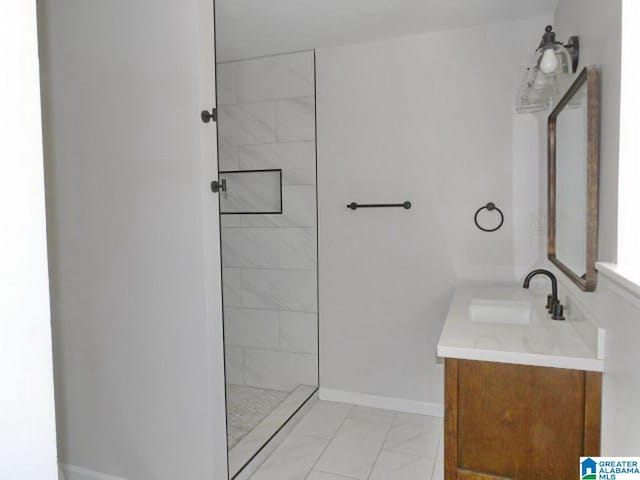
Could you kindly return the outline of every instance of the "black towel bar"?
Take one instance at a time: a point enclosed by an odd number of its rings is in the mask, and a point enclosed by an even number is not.
[[[381,208],[396,207],[400,207],[406,209],[410,209],[412,205],[410,201],[404,201],[406,202],[395,204],[360,204],[353,202],[347,205],[348,209],[355,210],[359,208]]]

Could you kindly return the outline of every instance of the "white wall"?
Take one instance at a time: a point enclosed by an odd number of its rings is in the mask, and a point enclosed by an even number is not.
[[[640,350],[636,347],[640,342],[640,300],[630,292],[599,274],[597,290],[592,293],[584,293],[568,282],[563,274],[555,269],[562,284],[562,293],[568,295],[600,326],[606,329],[606,351],[603,398],[602,454],[607,455],[636,455],[640,447],[640,414],[640,368]],[[601,125],[600,224],[599,235],[600,245],[598,259],[602,261],[615,261],[616,257],[618,161],[619,129],[620,80],[621,0],[603,2],[596,0],[560,0],[556,13],[554,26],[561,38],[576,34],[580,36],[581,48],[581,65],[598,65],[601,70],[601,102],[602,106]],[[546,155],[541,158],[541,163],[546,164]]]
[[[600,218],[599,239],[599,261],[611,261],[616,259],[617,229],[617,202],[619,131],[621,11],[621,0],[612,0],[605,2],[594,0],[560,0],[555,14],[554,28],[560,40],[576,34],[580,37],[580,64],[577,71],[588,65],[598,65],[601,71],[601,130]]]
[[[201,123],[200,110],[214,106],[213,10],[211,1],[129,1],[43,0],[40,5],[47,191],[57,405],[60,458],[72,476],[82,471],[74,467],[131,479],[226,478],[224,401],[217,197],[207,189],[217,170],[214,124]]]
[[[3,72],[0,76],[0,195],[0,220],[2,227],[0,238],[0,389],[0,478],[7,480],[39,479],[52,480],[57,478],[53,377],[48,282],[43,170],[36,13],[35,1],[11,0],[3,3],[0,9],[0,63]]]
[[[640,3],[629,0],[624,0],[622,8],[621,72],[620,139],[619,159],[618,212],[618,250],[617,263],[634,272],[635,278],[640,280],[640,250],[637,243],[640,238],[640,224],[635,216],[640,202],[640,192],[637,187],[640,176],[640,164],[637,160],[640,149],[640,138],[637,134],[637,125],[640,114],[640,92],[636,89],[640,79],[640,61],[637,52],[640,47],[640,32],[637,27],[640,22]]]
[[[518,280],[539,257],[539,238],[536,229],[538,209],[538,179],[537,123],[532,116],[513,116],[513,103],[522,72],[550,18],[535,19],[403,38],[373,43],[317,50],[320,316],[320,388],[392,397],[436,404],[442,403],[442,366],[436,359],[435,348],[455,284],[478,281],[510,282]],[[507,217],[503,229],[493,234],[480,232],[472,223],[475,210],[490,201],[497,203]],[[411,200],[412,210],[393,209],[347,210],[348,202],[399,202]]]
[[[295,0],[242,0],[220,0],[216,2],[219,36],[218,57],[225,61],[259,57],[268,55],[365,42],[422,33],[463,28],[492,22],[496,23],[551,14],[558,0],[490,0],[480,1],[458,0]]]

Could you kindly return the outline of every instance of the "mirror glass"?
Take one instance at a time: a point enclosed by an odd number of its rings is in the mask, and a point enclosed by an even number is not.
[[[548,180],[549,205],[548,230],[548,257],[556,266],[584,291],[595,291],[597,276],[596,265],[598,232],[598,181],[599,159],[599,73],[596,67],[585,67],[549,116],[548,125]]]
[[[587,243],[587,85],[583,83],[557,117],[556,133],[556,256],[565,265],[582,278],[586,273]]]

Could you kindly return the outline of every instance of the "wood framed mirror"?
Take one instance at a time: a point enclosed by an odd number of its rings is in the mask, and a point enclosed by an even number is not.
[[[548,121],[548,259],[584,291],[595,291],[597,278],[596,261],[598,242],[598,195],[600,116],[600,87],[599,72],[596,67],[585,67],[549,116]]]

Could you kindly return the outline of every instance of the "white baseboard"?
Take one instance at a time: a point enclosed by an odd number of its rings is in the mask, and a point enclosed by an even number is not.
[[[127,480],[123,478],[94,471],[88,469],[67,464],[59,463],[60,475],[60,480]]]
[[[319,399],[324,400],[352,404],[360,406],[370,407],[431,416],[444,417],[444,408],[443,404],[410,400],[398,398],[381,396],[352,392],[321,388],[319,388]]]

